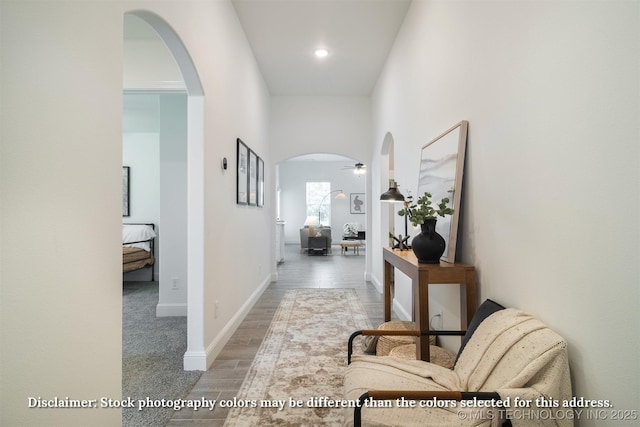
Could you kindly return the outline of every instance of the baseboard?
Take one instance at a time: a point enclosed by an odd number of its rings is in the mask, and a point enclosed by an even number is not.
[[[408,321],[412,319],[412,315],[405,310],[395,298],[393,301],[393,309],[398,316],[400,320],[403,320]]]
[[[187,316],[188,308],[186,303],[172,304],[162,304],[158,303],[156,307],[156,317],[183,317]]]
[[[183,357],[183,369],[186,371],[206,371],[207,369],[206,361],[207,359],[205,351],[187,351]]]
[[[372,274],[371,275],[370,280],[373,285],[375,286],[379,293],[384,293],[384,289],[383,285],[379,280],[377,277]]]
[[[364,278],[365,282],[369,282],[372,281],[372,274],[369,272],[365,271],[364,274]]]
[[[184,360],[185,370],[207,370],[232,336],[251,309],[271,282],[271,275],[268,275],[225,326],[206,348],[204,352],[199,352],[185,353]],[[187,366],[198,366],[194,369],[188,369]]]

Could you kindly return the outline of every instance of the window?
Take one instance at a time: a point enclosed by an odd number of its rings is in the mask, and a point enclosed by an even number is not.
[[[317,218],[321,226],[322,225],[330,225],[331,211],[331,198],[325,198],[331,191],[331,182],[306,182],[306,195],[307,217],[311,216]]]

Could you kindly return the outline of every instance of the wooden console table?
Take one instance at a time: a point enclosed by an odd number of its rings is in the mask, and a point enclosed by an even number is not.
[[[475,268],[468,264],[440,262],[440,264],[420,264],[412,250],[406,250],[402,251],[389,248],[383,248],[384,270],[384,321],[390,321],[392,300],[391,295],[391,281],[393,269],[397,268],[411,278],[414,308],[414,319],[417,329],[422,331],[429,330],[429,294],[428,285],[433,284],[457,284],[461,287],[460,291],[461,317],[461,330],[466,330],[476,310],[476,287]],[[417,337],[416,359],[429,361],[429,336]],[[464,285],[465,292],[461,291]]]

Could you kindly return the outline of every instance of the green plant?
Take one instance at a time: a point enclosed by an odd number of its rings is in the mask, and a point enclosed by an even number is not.
[[[454,213],[453,209],[447,206],[450,200],[448,197],[443,197],[437,207],[437,209],[433,206],[430,193],[426,192],[415,203],[411,194],[408,195],[405,201],[405,207],[397,212],[401,216],[406,216],[413,225],[416,226],[423,224],[426,219],[435,219],[437,215],[443,217],[446,215],[450,215]]]

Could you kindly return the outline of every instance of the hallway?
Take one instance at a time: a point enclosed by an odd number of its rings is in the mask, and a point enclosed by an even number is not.
[[[338,247],[334,247],[332,256],[310,256],[300,253],[298,245],[286,245],[285,250],[285,261],[278,266],[278,281],[270,284],[216,359],[209,370],[203,374],[186,399],[233,399],[236,395],[269,327],[272,318],[286,290],[297,288],[349,288],[356,289],[373,325],[377,325],[383,321],[383,297],[370,282],[364,282],[364,267],[365,263],[364,250],[357,256],[351,252],[347,255],[341,255]],[[176,413],[166,426],[170,427],[223,426],[228,410],[216,407],[213,411],[203,410],[195,411],[186,408]]]

